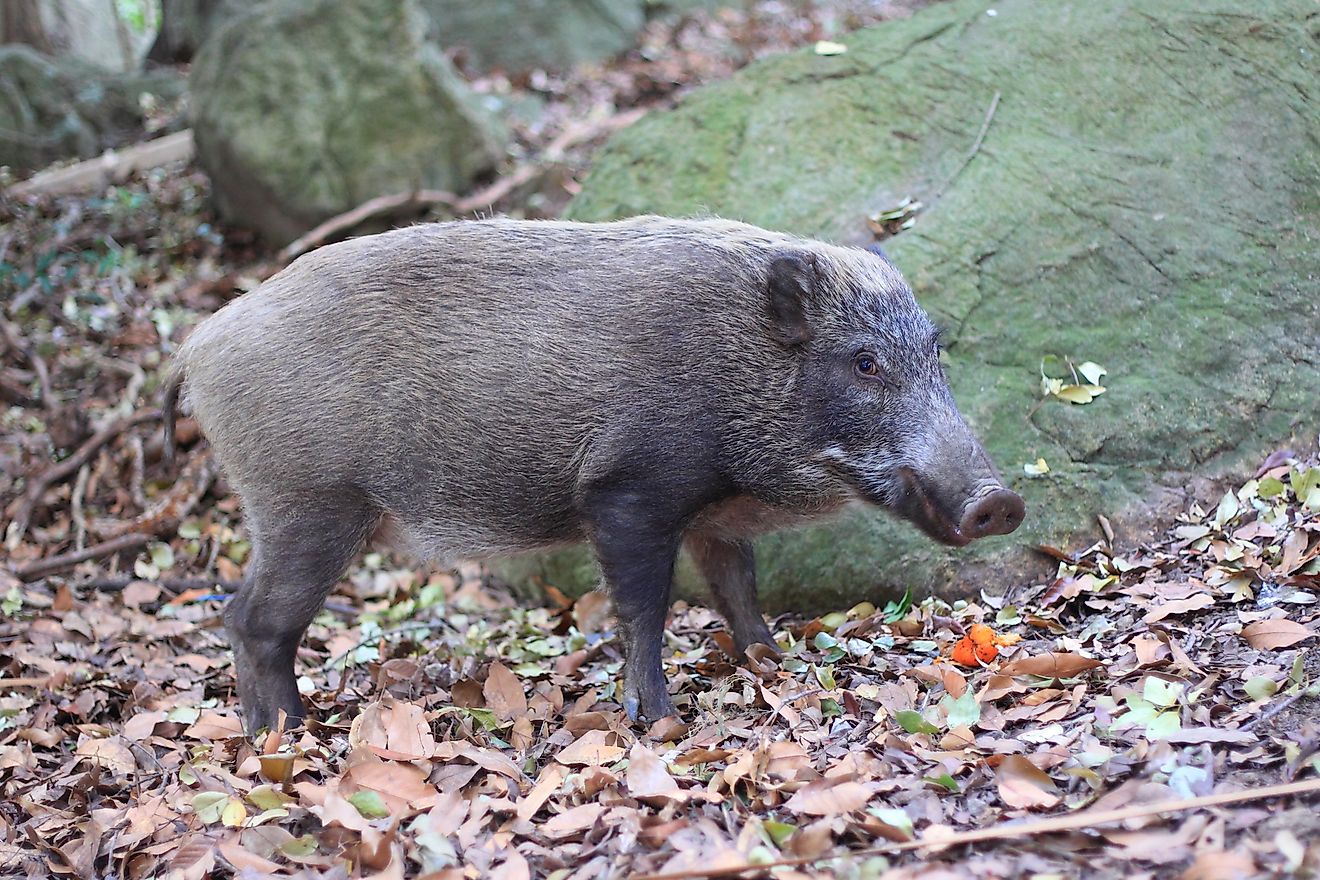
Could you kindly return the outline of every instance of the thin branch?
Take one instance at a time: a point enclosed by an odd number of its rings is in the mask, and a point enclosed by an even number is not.
[[[139,548],[153,541],[153,536],[135,533],[121,536],[80,550],[48,557],[11,568],[11,574],[23,581],[32,581],[74,566],[81,562],[102,557],[126,550]]]
[[[1008,822],[990,827],[923,839],[895,842],[872,848],[844,853],[834,856],[792,858],[745,865],[637,875],[633,880],[688,880],[692,878],[731,877],[750,872],[765,872],[774,867],[807,865],[836,858],[859,858],[898,852],[948,847],[1001,839],[1015,839],[1039,834],[1088,829],[1130,819],[1234,804],[1269,798],[1320,793],[1320,778],[1186,799],[1136,805],[1117,809],[1081,812],[1026,822]]]
[[[1001,93],[996,90],[990,103],[980,130],[972,146],[959,165],[954,171],[940,186],[935,193],[935,199],[943,194],[946,190],[970,163],[979,151],[993,119],[1000,101]]]
[[[128,430],[142,423],[159,420],[162,416],[160,409],[152,409],[139,412],[118,420],[103,428],[86,441],[70,456],[52,467],[40,476],[32,479],[19,504],[16,512],[8,527],[5,546],[12,552],[18,545],[29,526],[32,513],[46,491],[55,484],[75,474],[100,448]]]
[[[210,486],[215,477],[217,468],[209,451],[203,451],[192,459],[177,477],[173,485],[156,503],[139,515],[131,519],[98,518],[87,522],[87,529],[98,538],[111,538],[132,532],[160,535],[173,531],[197,504]]]

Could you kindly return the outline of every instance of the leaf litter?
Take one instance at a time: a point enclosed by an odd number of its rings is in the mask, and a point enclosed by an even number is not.
[[[389,556],[368,553],[340,584],[298,652],[299,685],[312,711],[309,727],[250,740],[243,736],[220,614],[250,552],[235,499],[211,470],[193,425],[179,425],[185,460],[174,470],[161,461],[158,424],[145,407],[156,399],[162,355],[198,319],[259,279],[267,253],[207,215],[205,177],[186,166],[140,175],[101,198],[2,205],[0,282],[7,301],[0,375],[0,492],[9,536],[0,593],[0,874],[18,876],[578,878],[744,870],[781,877],[1178,876],[1200,878],[1315,872],[1320,860],[1317,794],[1227,803],[1266,785],[1314,782],[1319,774],[1320,459],[1277,452],[1243,485],[1185,511],[1160,537],[1136,547],[1105,540],[1076,552],[1041,547],[1058,565],[1052,578],[958,603],[912,598],[772,621],[781,652],[758,649],[736,662],[720,617],[703,607],[676,604],[666,639],[665,671],[682,717],[635,730],[617,705],[620,658],[607,605],[596,593],[573,601],[548,589],[546,607],[521,607],[477,566],[427,573]],[[831,33],[771,16],[717,19],[743,56],[715,60],[690,22],[648,35],[640,58],[626,58],[592,83],[543,77],[478,87],[538,91],[552,102],[520,140],[549,139],[561,117],[610,95],[625,103],[746,62],[778,39],[808,46]],[[1049,370],[1063,387],[1101,387],[1102,366],[1061,360]],[[26,504],[23,497],[56,460],[72,464]],[[1217,806],[1146,814],[1148,805],[1197,799]],[[670,42],[687,49],[659,65],[644,57]]]

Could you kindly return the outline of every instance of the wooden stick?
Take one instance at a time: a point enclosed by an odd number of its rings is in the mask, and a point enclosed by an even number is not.
[[[28,528],[33,511],[48,488],[74,474],[103,446],[125,431],[145,422],[158,420],[163,416],[160,410],[153,409],[139,412],[118,420],[103,428],[86,441],[70,456],[49,469],[39,477],[32,479],[23,496],[15,514],[8,527],[6,546],[12,552],[18,545]]]
[[[457,217],[488,209],[519,187],[533,180],[549,166],[558,163],[570,147],[631,124],[640,118],[646,111],[639,109],[615,115],[602,121],[569,128],[547,146],[539,162],[522,165],[478,192],[461,198],[452,193],[436,190],[417,190],[376,197],[340,215],[330,218],[286,246],[280,253],[282,260],[289,261],[315,248],[371,219],[404,209],[445,206]]]
[[[62,195],[101,190],[111,183],[124,180],[132,173],[191,158],[194,152],[192,129],[188,129],[116,151],[108,151],[103,155],[77,163],[71,166],[41,172],[26,180],[13,184],[4,193],[9,196],[20,197],[39,194]]]
[[[144,546],[153,540],[153,536],[135,533],[125,535],[76,551],[44,558],[10,569],[13,575],[23,581],[32,581],[64,569],[72,567],[81,562]]]
[[[689,880],[695,878],[736,876],[751,871],[763,872],[773,867],[806,865],[838,858],[853,858],[940,847],[956,846],[985,841],[1091,828],[1124,820],[1284,796],[1320,793],[1320,777],[1307,780],[1233,792],[1098,811],[1084,811],[1027,822],[1010,822],[929,839],[911,840],[830,856],[793,858],[747,865],[636,875],[633,880]]]

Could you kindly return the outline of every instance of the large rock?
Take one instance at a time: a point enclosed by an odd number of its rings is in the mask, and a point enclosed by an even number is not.
[[[1313,0],[1283,0],[1246,6],[1233,0],[1055,0],[963,0],[849,36],[847,54],[827,58],[803,52],[768,60],[719,85],[696,92],[676,111],[651,117],[613,138],[570,210],[575,219],[601,220],[650,211],[671,214],[712,212],[790,231],[854,243],[868,239],[865,218],[912,196],[927,204],[914,227],[885,243],[927,309],[949,330],[950,384],[1005,475],[1028,501],[1028,521],[1019,533],[952,553],[936,547],[909,527],[877,514],[769,538],[758,544],[763,590],[772,608],[833,606],[911,586],[918,591],[1002,590],[1024,574],[1031,542],[1073,545],[1099,538],[1095,514],[1138,533],[1167,489],[1187,486],[1188,475],[1249,471],[1263,451],[1290,440],[1312,445],[1320,422],[1320,22]],[[1108,392],[1087,406],[1040,399],[1040,364],[1051,353],[1106,366]],[[580,553],[520,564],[518,574],[578,588],[592,577]],[[1026,479],[1022,465],[1041,456],[1053,469],[1046,478]],[[995,94],[1001,98],[971,161]]]
[[[194,125],[199,159],[211,176],[218,208],[227,219],[256,229],[271,243],[283,244],[323,220],[375,196],[420,187],[461,191],[502,156],[505,135],[500,125],[467,88],[437,46],[428,40],[428,23],[414,1],[366,0],[346,4],[334,0],[271,0],[232,16],[202,46],[192,72]]]
[[[434,22],[440,42],[447,47],[463,47],[469,51],[476,66],[521,71],[539,67],[564,68],[576,63],[600,60],[630,48],[646,20],[647,4],[642,0],[497,0],[421,0]]]
[[[141,98],[145,92],[170,100],[181,94],[184,84],[179,75],[166,71],[149,74],[115,74],[74,58],[54,59],[22,44],[0,46],[0,163],[21,171],[36,169],[63,158],[89,158],[140,133],[144,120]]]

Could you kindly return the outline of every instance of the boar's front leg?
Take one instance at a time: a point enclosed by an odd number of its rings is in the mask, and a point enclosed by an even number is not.
[[[614,488],[594,493],[586,505],[590,535],[614,608],[624,652],[624,676],[622,704],[630,720],[652,720],[678,713],[668,692],[661,665],[661,650],[681,526],[679,518],[657,510],[653,493]]]
[[[775,647],[774,639],[760,610],[757,594],[753,548],[750,542],[731,540],[704,532],[691,532],[686,539],[687,548],[703,577],[707,580],[711,594],[716,606],[725,619],[732,633],[736,653],[740,658],[750,645],[759,643]]]

